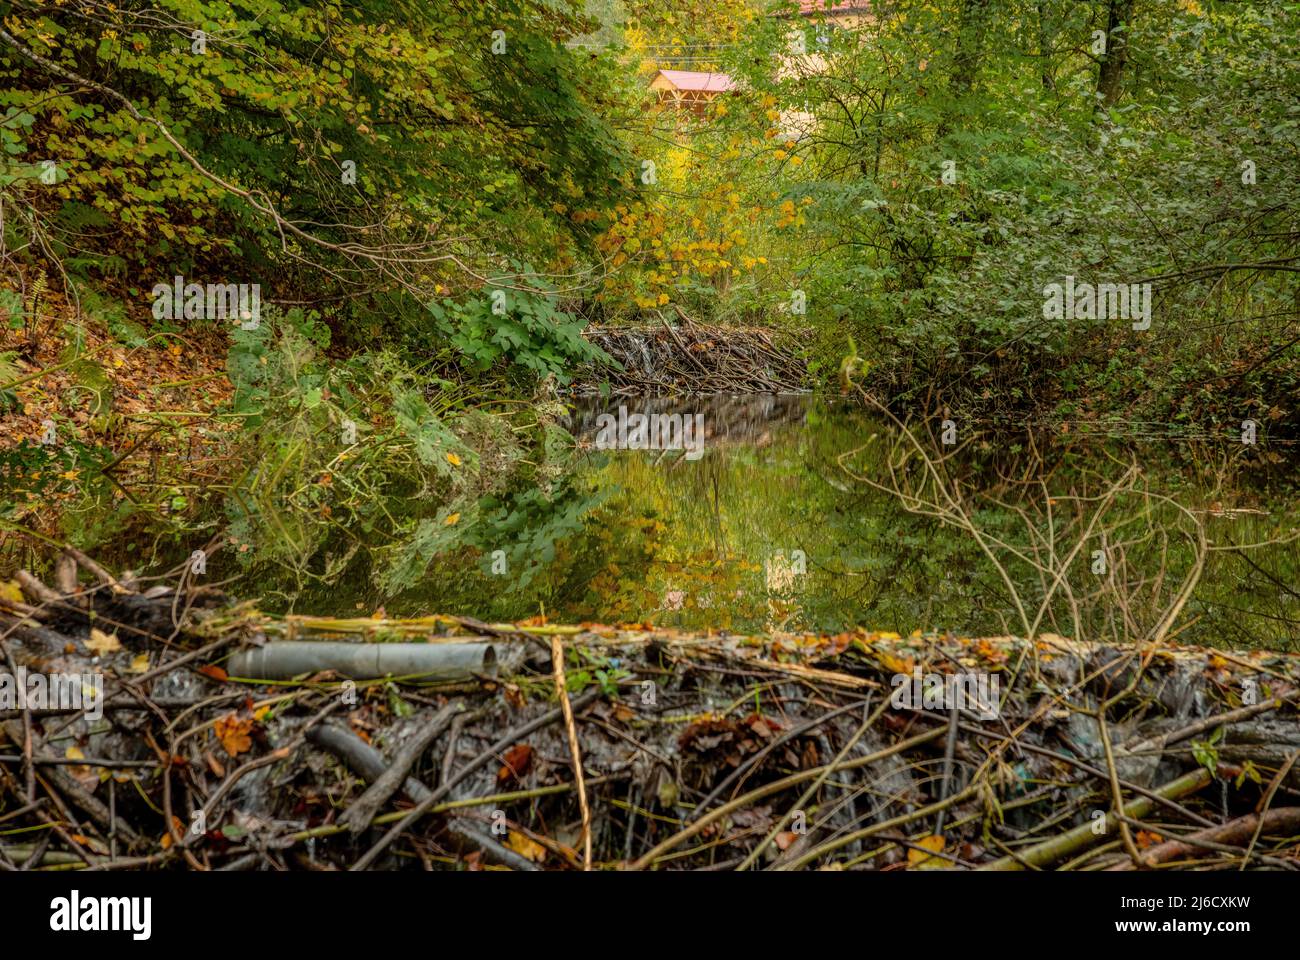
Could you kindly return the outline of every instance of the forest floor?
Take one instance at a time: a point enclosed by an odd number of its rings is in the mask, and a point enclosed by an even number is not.
[[[156,333],[145,337],[84,315],[74,323],[76,312],[61,294],[48,292],[33,313],[39,319],[12,339],[16,355],[11,366],[18,382],[0,398],[6,428],[0,432],[0,480],[19,508],[12,521],[30,531],[56,537],[62,512],[85,494],[86,484],[104,471],[131,488],[160,482],[194,484],[213,479],[222,470],[226,439],[237,429],[238,419],[221,416],[233,392],[225,369],[228,344],[216,333]],[[5,457],[24,445],[48,450],[47,462],[33,470],[31,457]]]

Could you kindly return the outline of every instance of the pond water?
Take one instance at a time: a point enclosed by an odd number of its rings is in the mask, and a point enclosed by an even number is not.
[[[227,589],[238,596],[261,597],[264,606],[332,616],[369,613],[382,604],[390,616],[443,612],[510,621],[543,614],[556,622],[644,623],[700,630],[748,632],[770,629],[840,632],[858,626],[885,631],[951,631],[968,636],[1024,632],[1016,602],[1033,621],[1045,594],[1053,593],[1038,629],[1099,639],[1133,639],[1157,630],[1205,553],[1197,583],[1184,602],[1174,630],[1183,642],[1300,649],[1300,517],[1289,465],[1232,435],[1170,438],[1124,424],[1084,436],[1080,431],[958,427],[957,447],[943,446],[941,424],[933,421],[911,452],[898,429],[856,407],[801,394],[680,398],[581,398],[575,402],[569,429],[578,441],[570,469],[533,513],[482,549],[435,559],[417,586],[396,596],[381,596],[369,571],[358,567],[332,585],[293,589],[259,565]],[[673,449],[623,449],[674,444],[640,444],[633,413],[702,417],[703,434]]]
[[[574,432],[590,441],[599,413],[617,414],[619,408],[705,414],[705,454],[693,462],[681,452],[621,450],[589,454],[580,469],[586,483],[611,496],[592,521],[609,525],[589,563],[606,562],[586,588],[553,594],[554,615],[605,620],[645,619],[690,629],[841,631],[857,625],[905,633],[918,629],[981,635],[1021,631],[1008,584],[970,530],[905,508],[899,489],[930,501],[909,504],[926,511],[953,506],[932,482],[914,450],[891,484],[887,460],[910,450],[900,432],[858,408],[804,396],[754,396],[647,402],[586,400],[574,414]],[[1288,473],[1231,434],[1175,439],[1119,424],[1085,436],[990,428],[956,452],[942,445],[942,424],[914,433],[934,458],[953,453],[937,470],[1002,567],[1032,617],[1052,580],[1041,569],[1060,570],[1071,587],[1045,614],[1044,628],[1102,638],[1138,635],[1161,620],[1195,566],[1198,527],[1208,542],[1203,569],[1178,622],[1182,640],[1295,648],[1300,637],[1300,516]],[[1101,510],[1099,498],[1132,467],[1130,483]],[[1084,542],[1071,562],[1065,559],[1078,541]]]

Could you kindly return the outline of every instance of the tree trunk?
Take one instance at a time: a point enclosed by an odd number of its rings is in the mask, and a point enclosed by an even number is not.
[[[1051,49],[1055,34],[1054,25],[1049,21],[1048,0],[1038,0],[1037,7],[1038,31],[1038,40],[1037,47],[1040,60],[1040,78],[1042,86],[1045,91],[1051,92],[1055,90],[1054,68],[1051,59]]]
[[[1127,61],[1128,33],[1131,23],[1135,0],[1108,0],[1106,50],[1102,57],[1098,78],[1097,91],[1100,96],[1102,109],[1108,108],[1114,104],[1120,96],[1122,78]]]
[[[950,88],[954,98],[964,97],[973,89],[988,25],[990,0],[964,0],[961,8],[958,37]]]

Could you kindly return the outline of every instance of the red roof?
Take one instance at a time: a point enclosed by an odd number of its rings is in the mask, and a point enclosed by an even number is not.
[[[730,76],[720,73],[673,70],[660,70],[656,76],[662,76],[666,79],[676,88],[683,91],[704,92],[725,92],[735,89],[736,85]]]

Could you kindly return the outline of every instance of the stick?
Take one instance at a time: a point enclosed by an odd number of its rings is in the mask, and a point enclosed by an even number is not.
[[[365,742],[350,730],[333,723],[320,723],[311,728],[306,736],[309,741],[333,754],[353,769],[365,780],[376,783],[389,769],[379,751]],[[490,862],[498,862],[519,871],[537,872],[541,869],[531,861],[498,843],[460,818],[449,817],[447,821],[448,832],[466,845],[480,849]],[[400,785],[401,790],[412,802],[419,802],[430,796],[430,789],[415,778],[407,776]],[[454,720],[458,724],[466,715],[460,714]]]
[[[631,870],[644,870],[663,854],[703,831],[711,823],[734,811],[759,800],[821,775],[833,764],[799,772],[757,788],[717,808],[698,820],[658,844],[627,868]],[[936,727],[928,731],[898,742],[889,747],[838,765],[840,772],[864,766],[938,738],[946,732],[945,727]]]
[[[559,635],[551,638],[551,650],[556,691],[564,717],[578,796],[582,822],[582,834],[584,855],[583,866],[584,872],[590,871],[592,858],[591,815],[585,788],[580,749],[572,707],[568,697],[564,666],[563,644]]]
[[[1262,815],[1253,813],[1221,825],[1195,832],[1184,838],[1168,841],[1149,848],[1142,854],[1138,866],[1128,860],[1106,869],[1115,872],[1133,871],[1139,866],[1151,868],[1180,856],[1192,853],[1197,849],[1194,841],[1198,841],[1241,846],[1265,831],[1289,835],[1300,831],[1300,807],[1273,808]]]
[[[455,775],[413,808],[351,867],[352,871],[365,870],[403,832],[431,808],[457,784],[479,767],[493,759],[522,737],[559,719],[563,711],[557,708],[509,732],[472,760]],[[575,706],[580,707],[599,696],[600,690],[591,690],[579,698]]]
[[[1016,858],[1006,857],[980,867],[980,871],[1013,871],[1021,869],[1027,864],[1034,867],[1042,867],[1087,845],[1100,835],[1094,833],[1093,823],[1085,823],[1065,833],[1036,845],[1018,854]],[[1210,772],[1204,768],[1199,769],[1167,784],[1156,792],[1168,799],[1176,799],[1203,789],[1213,778]],[[1140,819],[1154,807],[1154,801],[1146,797],[1138,797],[1123,807],[1123,814],[1133,819]],[[1107,813],[1105,821],[1107,834],[1116,824],[1117,819],[1113,810]]]
[[[395,755],[391,763],[383,773],[374,780],[365,792],[347,811],[339,820],[350,828],[352,835],[359,834],[368,828],[380,808],[400,789],[410,770],[429,746],[451,722],[453,716],[465,709],[463,701],[449,704],[432,717]]]

